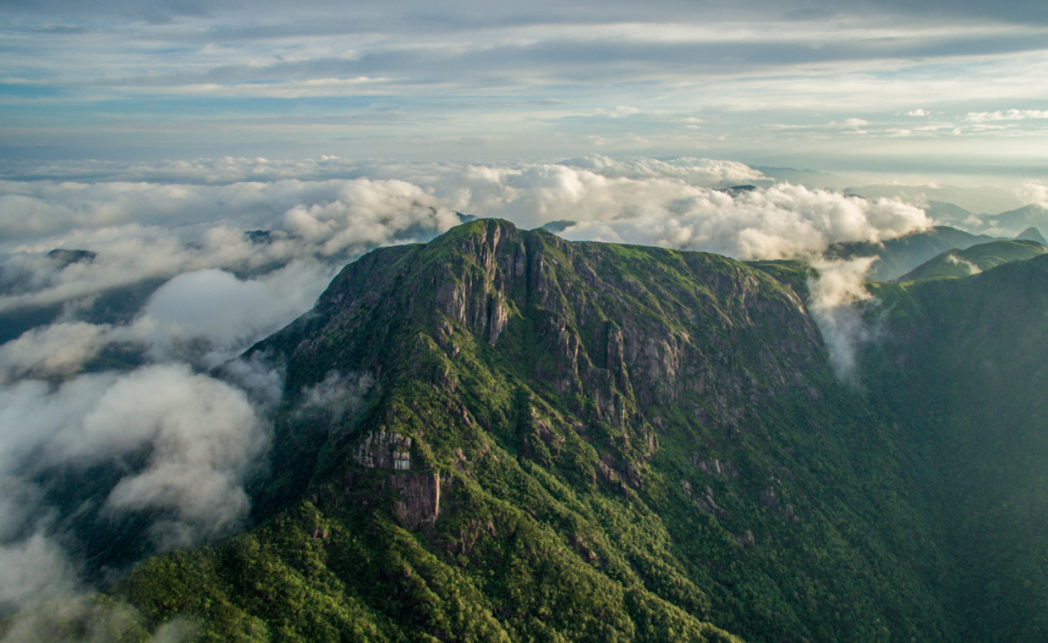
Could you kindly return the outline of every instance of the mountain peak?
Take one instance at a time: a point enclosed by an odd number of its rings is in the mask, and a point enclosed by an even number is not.
[[[1034,241],[1048,246],[1048,240],[1045,239],[1037,227],[1031,226],[1015,237],[1016,240],[1025,240]]]

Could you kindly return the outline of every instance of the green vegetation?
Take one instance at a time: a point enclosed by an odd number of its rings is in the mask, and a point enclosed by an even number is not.
[[[1048,247],[1038,242],[1025,240],[1003,240],[973,246],[964,250],[953,249],[939,255],[896,280],[902,282],[948,277],[966,277],[995,267],[1002,264],[1032,258],[1048,252]]]
[[[197,623],[199,640],[306,641],[734,641],[886,641],[1043,640],[1048,593],[1044,456],[1048,454],[1038,392],[1043,346],[1048,346],[1048,257],[1009,263],[970,278],[870,285],[885,305],[874,311],[884,339],[863,354],[862,389],[842,384],[833,377],[819,333],[805,310],[807,268],[795,262],[741,263],[714,255],[595,243],[568,243],[544,231],[522,232],[505,222],[482,219],[457,228],[428,244],[381,249],[344,268],[310,314],[252,349],[287,361],[287,387],[269,472],[253,486],[257,527],[227,543],[153,558],[135,569],[117,590],[139,609],[149,630],[179,618]],[[331,371],[374,379],[355,411],[337,418],[298,413],[303,389],[323,381]],[[392,467],[393,452],[410,452],[410,470]]]
[[[827,253],[827,258],[848,259],[860,257],[879,257],[872,266],[868,278],[873,281],[886,281],[893,280],[911,271],[940,254],[953,249],[965,249],[975,245],[987,243],[996,240],[986,235],[975,235],[947,226],[936,226],[926,231],[913,233],[881,243],[859,242],[833,244]]]

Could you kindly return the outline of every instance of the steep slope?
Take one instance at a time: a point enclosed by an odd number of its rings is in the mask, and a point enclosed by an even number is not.
[[[1008,263],[969,278],[875,285],[874,290],[890,310],[890,341],[870,355],[867,377],[901,413],[909,415],[926,448],[938,454],[933,463],[951,537],[948,546],[962,564],[955,571],[966,641],[1031,641],[1048,639],[1048,542],[1043,538],[1048,526],[1048,434],[1043,391],[1048,342],[1048,255],[1027,260]]]
[[[964,249],[997,239],[984,235],[974,235],[948,226],[936,226],[927,231],[914,233],[881,243],[856,242],[834,244],[827,252],[828,258],[847,259],[862,257],[879,257],[872,266],[868,278],[873,281],[888,281],[893,280],[911,271],[942,253],[954,249]]]
[[[253,350],[287,366],[287,391],[269,475],[254,489],[261,527],[219,547],[153,558],[131,574],[123,589],[155,625],[179,614],[200,620],[206,640],[526,640],[728,640],[719,627],[753,641],[956,640],[957,634],[949,570],[955,565],[942,549],[937,504],[920,492],[931,487],[929,453],[911,447],[900,417],[833,379],[818,331],[805,309],[805,267],[791,263],[742,264],[719,256],[604,244],[568,243],[544,231],[522,232],[505,222],[485,220],[461,226],[428,244],[378,250],[350,265],[336,278],[312,312]],[[333,404],[315,404],[323,389]]]
[[[1030,259],[1048,252],[1048,247],[1035,241],[1021,240],[1003,240],[973,246],[964,250],[948,250],[896,280],[902,282],[947,277],[963,277],[978,273],[1008,262]]]

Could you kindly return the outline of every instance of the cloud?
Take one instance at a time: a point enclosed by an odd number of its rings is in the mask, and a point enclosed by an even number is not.
[[[256,279],[242,280],[228,272],[212,269],[184,273],[173,278],[154,292],[131,327],[121,332],[109,333],[114,338],[144,342],[149,345],[154,359],[160,360],[178,357],[213,367],[230,359],[252,343],[289,323],[310,308],[334,275],[332,268],[314,261],[297,261]]]
[[[229,533],[246,517],[249,503],[242,486],[268,447],[269,425],[250,403],[244,391],[205,375],[194,374],[184,365],[152,365],[124,374],[109,373],[82,375],[57,386],[31,379],[0,389],[0,477],[8,488],[23,486],[55,467],[68,466],[78,469],[107,463],[127,470],[105,500],[106,510],[115,518],[130,512],[153,511],[160,516],[151,533],[160,549],[188,545]],[[32,512],[17,519],[4,506],[6,522],[33,524]],[[147,456],[141,469],[129,464],[127,458],[138,453]],[[47,514],[42,506],[35,513]]]
[[[74,374],[89,360],[95,357],[104,347],[105,337],[110,328],[108,325],[98,325],[80,322],[54,324],[28,330],[19,337],[0,346],[0,384],[23,378],[65,377]]]
[[[331,371],[325,377],[323,381],[311,387],[303,388],[302,399],[295,415],[301,418],[320,415],[332,426],[336,425],[348,414],[354,413],[360,406],[364,397],[375,384],[374,378],[367,374],[347,374]]]
[[[154,361],[181,360],[212,369],[307,310],[340,266],[371,247],[431,238],[460,222],[458,212],[506,218],[527,229],[553,221],[575,222],[561,233],[568,239],[612,241],[716,252],[743,259],[814,257],[835,241],[883,241],[931,225],[923,211],[894,200],[868,200],[786,184],[730,193],[716,189],[746,183],[769,184],[760,172],[738,162],[692,158],[663,160],[638,157],[622,160],[596,155],[554,163],[486,165],[456,163],[400,164],[359,164],[331,158],[314,161],[279,161],[229,158],[157,165],[69,164],[64,171],[118,177],[114,182],[7,181],[9,192],[33,201],[37,214],[31,225],[0,209],[0,221],[23,236],[9,244],[0,271],[0,311],[14,314],[32,307],[63,305],[64,313],[49,327],[34,329],[0,348],[0,370],[8,381],[22,377],[70,377],[110,344],[138,346]],[[137,301],[126,300],[115,321],[108,293],[146,283]],[[47,254],[54,247],[91,250],[91,260],[62,260]],[[177,176],[179,184],[126,181],[128,175]],[[346,174],[370,173],[373,177],[298,179],[337,171]],[[218,175],[232,182],[215,186],[200,182]],[[280,177],[268,182],[241,180],[255,175]],[[50,230],[72,224],[71,231],[55,236]]]
[[[930,112],[922,108],[918,108],[905,113],[907,116],[922,117],[926,117],[931,115]]]
[[[814,273],[809,277],[808,284],[810,295],[809,309],[820,330],[824,341],[829,351],[830,363],[835,373],[842,381],[855,385],[859,384],[856,368],[858,351],[862,345],[874,339],[878,329],[867,324],[863,316],[863,310],[858,304],[872,300],[872,296],[865,290],[864,279],[876,257],[865,257],[846,261],[830,261],[822,259],[812,262]]]
[[[983,271],[975,264],[969,261],[963,259],[951,253],[947,255],[946,260],[948,262],[957,265],[963,265],[968,270],[970,275],[978,274]]]
[[[616,213],[620,217],[609,220],[581,221],[563,231],[562,236],[571,239],[636,243],[681,249],[710,251],[742,259],[778,259],[816,256],[833,243],[841,241],[882,241],[929,227],[931,222],[922,210],[895,200],[872,201],[781,183],[772,188],[731,195],[714,191],[678,192],[660,191],[659,197],[648,193],[648,207],[632,216]]]
[[[63,549],[41,531],[37,531],[29,537],[17,542],[0,546],[0,605],[8,606],[14,605],[21,608],[42,602],[60,603],[75,598],[80,590],[77,584],[77,570]]]
[[[115,379],[107,375],[104,388],[94,381],[82,388],[77,380],[63,385],[55,392],[35,399],[37,404],[77,404],[85,413],[65,417],[44,447],[46,465],[70,464],[78,466],[118,460],[145,447],[150,452],[144,469],[125,475],[110,493],[105,503],[112,515],[154,509],[170,515],[155,524],[152,534],[161,550],[186,546],[232,532],[246,516],[250,504],[242,484],[268,445],[268,429],[241,390],[204,375],[195,375],[184,365],[156,365],[143,368]],[[93,376],[82,376],[80,380],[98,380]]]
[[[1048,119],[1048,110],[1043,111],[1039,110],[1025,110],[1011,109],[1006,111],[984,112],[969,112],[965,118],[969,122],[982,123],[992,121],[1012,121],[1032,119]]]
[[[1038,204],[1048,209],[1048,186],[1038,181],[1028,181],[1023,183],[1017,191],[1017,195],[1023,202]]]

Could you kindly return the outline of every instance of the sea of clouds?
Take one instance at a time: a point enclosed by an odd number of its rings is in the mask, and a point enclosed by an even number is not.
[[[334,158],[298,162],[232,158],[146,165],[91,162],[51,163],[5,172],[0,184],[0,319],[9,335],[0,347],[0,567],[0,601],[21,608],[77,587],[78,565],[64,545],[60,516],[45,500],[47,470],[124,463],[144,453],[111,490],[99,515],[115,521],[142,511],[157,516],[149,531],[154,552],[191,546],[231,534],[243,525],[250,507],[245,485],[268,453],[273,405],[283,390],[278,367],[236,359],[243,350],[307,311],[342,265],[378,246],[428,240],[462,222],[462,214],[507,219],[526,229],[554,222],[566,239],[607,241],[716,252],[744,260],[801,258],[816,262],[811,305],[839,374],[848,379],[858,345],[870,335],[850,305],[867,297],[861,282],[870,262],[829,262],[818,258],[830,244],[847,241],[883,241],[931,226],[923,210],[893,199],[876,201],[772,181],[741,163],[692,158],[615,160],[597,156],[552,163],[490,165],[360,163]],[[305,397],[340,399],[339,375]],[[134,357],[115,366],[104,358],[113,352]],[[89,251],[94,254],[51,253],[54,249]],[[749,190],[726,190],[743,183],[759,186]],[[32,577],[37,583],[1,582]]]

